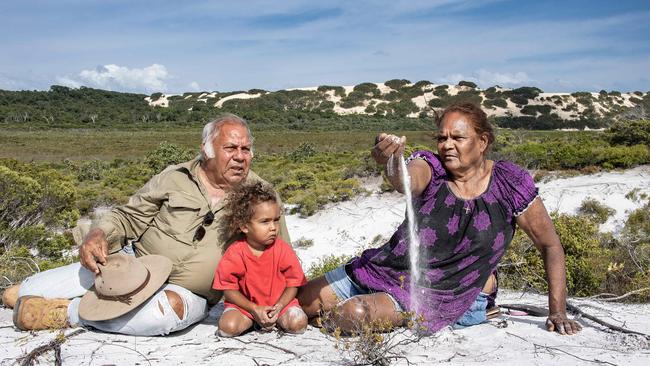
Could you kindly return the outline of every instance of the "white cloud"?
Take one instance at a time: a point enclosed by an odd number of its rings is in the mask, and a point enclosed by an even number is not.
[[[524,72],[506,73],[494,72],[483,69],[481,69],[468,75],[456,73],[457,74],[450,74],[437,80],[441,82],[455,84],[462,80],[475,82],[477,84],[482,87],[488,87],[496,85],[505,86],[520,86],[527,83],[532,83],[536,81],[532,79]]]
[[[192,81],[189,85],[190,91],[195,92],[197,92],[201,90],[199,85],[196,81]]]
[[[521,85],[525,83],[534,82],[525,72],[507,73],[491,72],[483,69],[478,71],[477,75],[478,75],[477,79],[479,84],[484,85],[489,85],[491,86],[497,84],[503,86],[508,86]]]
[[[79,82],[70,78],[58,76],[56,79],[57,84],[73,88],[79,88],[82,84]]]
[[[57,82],[70,87],[78,87],[82,85],[110,90],[147,92],[152,93],[166,90],[167,86],[165,81],[170,77],[165,65],[155,64],[141,69],[135,68],[130,69],[127,67],[111,64],[107,65],[101,66],[94,70],[83,70],[78,74],[78,78],[62,77],[57,77]]]

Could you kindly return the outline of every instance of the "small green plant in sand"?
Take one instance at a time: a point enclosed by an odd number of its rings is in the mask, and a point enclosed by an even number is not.
[[[334,254],[322,257],[307,270],[307,279],[313,279],[319,277],[330,271],[335,269],[341,265],[346,263],[352,256],[346,255],[342,255],[338,256]]]
[[[321,332],[331,338],[335,343],[335,348],[341,351],[356,365],[368,365],[387,366],[395,361],[404,360],[409,361],[403,353],[403,346],[419,342],[426,334],[423,324],[423,318],[411,312],[400,312],[403,322],[403,327],[394,327],[389,320],[376,320],[372,321],[357,319],[345,321],[352,324],[352,330],[345,332],[338,324],[342,321],[334,309],[324,314],[321,320]]]

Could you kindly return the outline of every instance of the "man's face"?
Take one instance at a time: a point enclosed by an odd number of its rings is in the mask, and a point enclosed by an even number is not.
[[[253,155],[251,143],[246,128],[237,124],[225,123],[222,127],[217,137],[212,141],[214,154],[214,158],[208,158],[205,164],[205,169],[209,176],[214,179],[216,184],[221,185],[235,186],[244,180],[248,173]],[[205,156],[205,147],[202,147]]]

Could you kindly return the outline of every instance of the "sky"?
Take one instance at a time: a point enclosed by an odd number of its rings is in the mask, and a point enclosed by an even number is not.
[[[364,82],[383,82],[390,79],[427,80],[437,84],[470,80],[485,88],[495,85],[506,87],[536,86],[547,92],[598,91],[602,89],[624,91],[650,91],[650,0],[600,0],[437,0],[319,1],[307,0],[243,1],[29,0],[1,0],[0,5],[0,90],[48,90],[51,85],[80,86],[127,92],[151,93],[155,92],[178,93],[199,91],[274,90],[325,85],[354,85]]]

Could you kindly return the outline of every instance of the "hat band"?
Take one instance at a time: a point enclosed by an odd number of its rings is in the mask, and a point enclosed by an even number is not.
[[[131,305],[132,297],[145,288],[148,283],[150,279],[150,273],[147,269],[147,276],[143,284],[131,292],[123,295],[117,295],[111,296],[102,294],[97,291],[95,291],[99,299],[105,300],[116,301],[121,302],[127,305]]]

